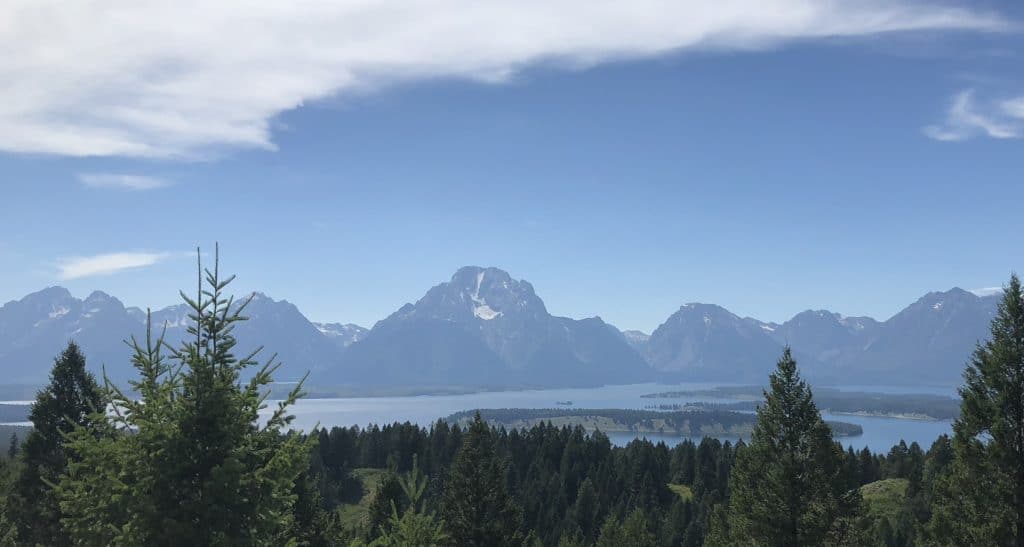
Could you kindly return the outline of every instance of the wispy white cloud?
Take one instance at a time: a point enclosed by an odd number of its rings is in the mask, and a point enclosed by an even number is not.
[[[171,256],[171,253],[131,252],[122,252],[96,255],[85,257],[72,257],[60,261],[58,277],[62,280],[70,280],[93,276],[108,275],[127,270],[136,269],[153,265]]]
[[[1024,98],[1008,100],[996,105],[986,103],[978,104],[973,90],[964,90],[954,96],[943,123],[927,126],[922,129],[927,137],[942,141],[961,141],[980,136],[999,139],[1020,138],[1024,129],[1021,122],[1024,118]]]
[[[84,186],[95,188],[111,188],[133,190],[150,190],[164,187],[170,184],[167,180],[160,178],[149,176],[122,174],[102,173],[85,173],[77,175],[79,180]]]
[[[972,9],[915,0],[581,0],[490,2],[463,0],[410,0],[396,4],[377,0],[315,0],[298,4],[276,0],[177,1],[113,0],[103,3],[50,0],[5,0],[0,7],[0,117],[0,150],[78,156],[202,156],[223,146],[273,148],[271,125],[276,115],[318,99],[413,79],[447,77],[501,82],[530,64],[553,62],[570,66],[586,66],[614,59],[635,58],[693,49],[758,50],[797,40],[873,36],[890,32],[955,30],[1002,31],[1010,26],[1003,17]]]
[[[1006,115],[1017,119],[1024,120],[1024,96],[1006,100],[1001,103],[1001,109]]]

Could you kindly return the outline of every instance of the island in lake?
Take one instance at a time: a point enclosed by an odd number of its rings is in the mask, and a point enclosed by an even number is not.
[[[492,425],[518,429],[529,428],[544,422],[556,426],[582,427],[588,431],[675,434],[682,436],[727,436],[744,437],[749,436],[757,417],[750,413],[710,409],[670,411],[619,409],[567,409],[563,408],[543,409],[508,408],[469,410],[455,413],[445,418],[449,423],[465,425],[472,421],[477,412]],[[862,435],[861,425],[831,421],[828,422],[836,437],[849,437]]]
[[[845,391],[833,388],[814,388],[814,402],[821,411],[836,414],[931,420],[949,420],[959,416],[960,400],[949,396],[934,394],[899,394]],[[646,394],[641,397],[649,399],[675,399],[708,398],[733,399],[737,402],[723,403],[661,403],[647,407],[663,411],[686,410],[696,408],[722,410],[753,411],[764,402],[762,388],[758,386],[724,386],[703,390],[671,391]]]

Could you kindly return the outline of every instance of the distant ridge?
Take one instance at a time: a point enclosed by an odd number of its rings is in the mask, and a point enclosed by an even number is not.
[[[975,343],[985,338],[1000,295],[989,290],[981,296],[959,288],[926,294],[885,322],[866,317],[846,317],[828,310],[807,310],[780,324],[740,317],[715,304],[686,303],[650,334],[619,330],[599,318],[573,319],[551,315],[529,281],[515,279],[499,268],[461,267],[450,279],[431,288],[417,302],[404,305],[369,329],[349,323],[311,323],[293,304],[257,293],[245,314],[251,318],[237,327],[240,354],[262,344],[283,363],[277,379],[292,382],[310,371],[310,386],[439,386],[524,387],[585,386],[653,381],[763,382],[785,344],[791,345],[807,378],[826,383],[957,385]],[[53,358],[71,338],[80,343],[97,375],[103,366],[114,381],[122,382],[133,374],[123,339],[143,333],[145,314],[137,308],[126,308],[117,298],[98,291],[81,300],[62,287],[51,287],[0,306],[0,368],[5,384],[39,384],[45,382]],[[152,312],[155,327],[167,327],[167,341],[174,344],[187,332],[187,309],[180,304]]]

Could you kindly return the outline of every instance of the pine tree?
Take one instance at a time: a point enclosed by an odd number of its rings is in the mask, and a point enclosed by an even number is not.
[[[70,465],[59,486],[65,527],[78,543],[113,545],[276,545],[286,543],[295,495],[295,482],[309,461],[309,452],[318,436],[280,435],[292,420],[286,410],[301,394],[301,383],[267,416],[260,416],[276,366],[272,357],[245,381],[241,376],[257,364],[254,353],[240,358],[233,354],[236,343],[231,331],[243,317],[246,301],[239,305],[223,294],[232,278],[220,279],[217,259],[212,271],[200,269],[200,285],[196,298],[181,295],[191,309],[189,338],[165,357],[162,336],[155,340],[150,326],[144,343],[131,339],[138,379],[130,383],[134,393],[130,396],[107,380],[104,393],[115,414],[111,419],[101,415],[93,427],[77,429],[68,444],[82,459]]]
[[[404,510],[404,499],[400,477],[390,469],[380,480],[374,492],[367,510],[367,525],[368,539],[375,538],[390,531],[392,508],[395,507],[400,512]]]
[[[614,515],[609,515],[602,526],[597,540],[594,547],[622,547],[626,541],[622,526]]]
[[[62,517],[57,496],[51,487],[65,471],[70,461],[78,456],[64,447],[64,435],[79,427],[87,425],[92,414],[102,409],[100,392],[93,376],[87,371],[85,358],[76,343],[70,342],[64,351],[55,360],[49,385],[38,394],[29,416],[34,428],[19,449],[16,437],[12,437],[11,454],[20,454],[21,472],[16,479],[8,499],[8,517],[16,527],[19,542],[23,544],[62,545],[70,542],[59,521]]]
[[[962,401],[960,415],[954,423],[953,451],[954,459],[948,471],[936,481],[935,503],[928,529],[932,541],[941,544],[1006,545],[1024,547],[1024,293],[1019,279],[1015,273],[1006,287],[991,326],[991,339],[977,347],[964,373],[965,385],[959,390]]]
[[[810,388],[800,377],[788,346],[770,377],[770,391],[765,392],[765,404],[759,408],[750,443],[738,452],[729,482],[730,495],[726,518],[715,518],[712,525],[729,529],[710,533],[711,539],[733,545],[786,546],[836,545],[843,542],[847,519],[860,501],[855,494],[848,492],[843,470],[843,451],[833,440],[830,429],[814,404]]]
[[[642,509],[637,508],[630,512],[622,522],[618,521],[613,514],[608,516],[601,528],[595,547],[654,547],[658,544],[656,536],[650,529],[650,522]]]
[[[17,545],[17,529],[13,524],[8,517],[9,509],[8,498],[11,492],[11,485],[17,464],[9,460],[0,460],[0,545],[7,546]]]
[[[436,547],[447,544],[449,538],[444,528],[444,523],[438,520],[433,513],[426,510],[424,506],[424,498],[429,481],[419,470],[417,460],[414,455],[412,470],[398,481],[405,499],[406,510],[400,514],[396,503],[391,500],[391,509],[390,522],[385,532],[373,545],[400,547],[412,546],[423,547]]]
[[[622,525],[622,531],[623,547],[656,547],[657,543],[656,537],[650,530],[650,522],[642,509],[636,509],[627,516]]]
[[[584,547],[585,544],[579,531],[572,533],[566,532],[561,535],[558,542],[557,547]]]
[[[569,512],[569,519],[579,530],[582,536],[581,541],[589,542],[596,536],[598,524],[599,501],[591,479],[587,477],[581,484],[578,490],[575,501]]]
[[[16,458],[19,451],[19,440],[16,432],[12,433],[9,441],[9,445],[7,454],[9,460],[13,460]]]
[[[462,546],[484,547],[518,545],[521,539],[520,527],[521,517],[519,510],[506,488],[506,466],[498,452],[491,427],[477,414],[464,436],[463,443],[450,470],[442,501],[442,517],[455,544]]]

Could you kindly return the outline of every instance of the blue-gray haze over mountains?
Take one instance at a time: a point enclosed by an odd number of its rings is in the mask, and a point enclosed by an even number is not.
[[[295,381],[309,371],[308,385],[425,388],[460,387],[561,387],[660,381],[763,382],[786,344],[791,345],[807,377],[821,383],[956,385],[976,343],[985,338],[1000,295],[980,296],[958,288],[929,293],[883,323],[867,317],[845,317],[829,311],[805,311],[780,325],[739,317],[716,304],[685,304],[649,335],[636,331],[621,332],[598,317],[577,320],[550,315],[531,284],[496,268],[464,267],[449,280],[430,289],[417,303],[405,305],[369,329],[350,324],[309,322],[294,305],[257,293],[244,314],[251,319],[236,326],[240,356],[263,344],[266,356],[275,351],[283,364],[276,376],[279,381]],[[52,287],[0,306],[0,370],[5,384],[40,384],[46,381],[53,358],[71,338],[83,347],[91,369],[121,384],[133,376],[129,347],[122,341],[133,335],[144,340],[145,313],[99,291],[79,300],[61,287]],[[166,340],[174,346],[187,334],[188,309],[182,304],[152,312],[154,329],[166,328]]]

